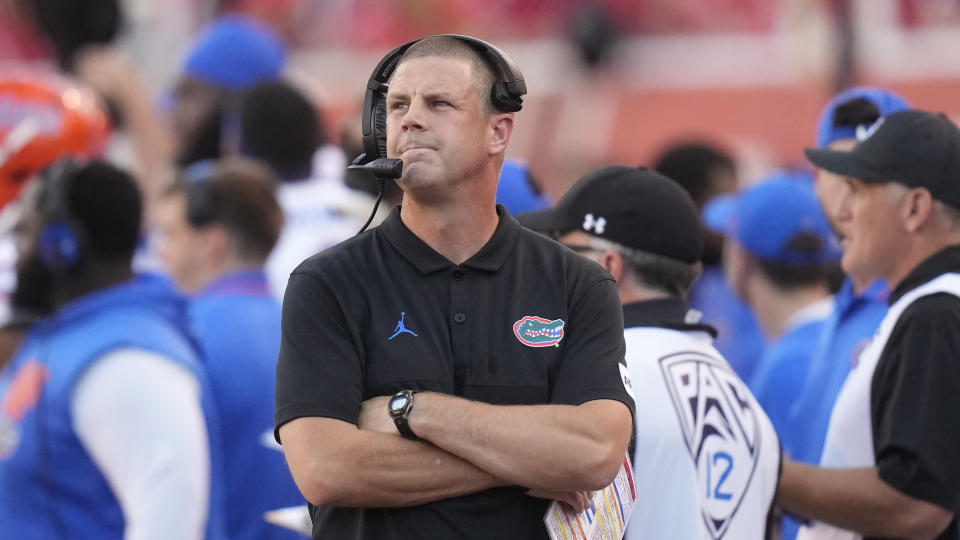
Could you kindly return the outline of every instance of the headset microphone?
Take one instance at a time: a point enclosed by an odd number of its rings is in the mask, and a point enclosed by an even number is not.
[[[367,163],[360,163],[366,159],[366,153],[360,155],[346,168],[349,170],[357,170],[370,172],[377,178],[379,186],[378,195],[369,218],[357,234],[364,232],[373,220],[384,194],[387,179],[397,179],[401,177],[403,164],[402,160],[393,158],[381,158],[375,159]]]
[[[362,154],[356,158],[352,164],[348,166],[348,170],[360,170],[372,172],[378,179],[397,179],[401,177],[403,163],[401,159],[389,158],[379,158],[367,163],[360,164],[359,162],[366,158],[366,154]]]

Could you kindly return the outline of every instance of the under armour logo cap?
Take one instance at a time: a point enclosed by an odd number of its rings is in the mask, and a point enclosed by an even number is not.
[[[912,188],[919,187],[927,188],[934,198],[955,207],[960,208],[960,130],[945,114],[914,110],[908,110],[891,114],[880,123],[872,134],[849,151],[837,151],[822,149],[806,149],[805,153],[808,159],[819,168],[841,175],[872,182],[896,182]]]
[[[586,232],[593,232],[598,235],[602,235],[604,233],[606,226],[606,219],[602,217],[596,218],[591,212],[585,215],[582,227]]]
[[[703,244],[702,227],[696,207],[689,195],[674,181],[659,173],[643,167],[611,166],[592,171],[580,180],[550,209],[518,215],[517,220],[526,227],[544,233],[564,233],[579,230],[627,247],[691,263],[699,260]]]

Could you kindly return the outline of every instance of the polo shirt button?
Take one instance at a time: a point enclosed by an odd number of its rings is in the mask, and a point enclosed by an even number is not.
[[[452,276],[454,280],[459,281],[463,280],[465,275],[465,271],[458,269],[457,269],[452,272]]]
[[[462,312],[457,312],[454,316],[453,318],[456,323],[461,324],[465,322],[466,318],[466,314]]]

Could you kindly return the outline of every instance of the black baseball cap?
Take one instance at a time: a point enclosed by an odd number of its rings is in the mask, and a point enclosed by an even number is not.
[[[869,128],[858,134],[858,143],[851,151],[837,151],[822,149],[805,149],[806,157],[818,167],[837,174],[871,182],[896,182],[912,188],[917,187],[927,188],[934,198],[952,206],[960,208],[960,130],[945,114],[914,110],[904,110],[881,118]]]
[[[563,234],[577,230],[632,248],[689,263],[695,263],[700,259],[703,243],[702,227],[697,209],[689,194],[674,181],[664,175],[643,167],[609,166],[591,172],[576,183],[551,209],[521,214],[517,218],[523,226],[540,232]]]

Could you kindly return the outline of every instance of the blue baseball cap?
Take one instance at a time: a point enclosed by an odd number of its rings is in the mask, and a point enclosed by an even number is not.
[[[521,162],[513,160],[505,160],[502,167],[497,187],[496,202],[505,206],[510,214],[514,215],[548,208],[552,201],[546,196],[536,192],[531,180],[527,165]]]
[[[776,172],[740,193],[716,197],[703,208],[703,219],[707,228],[734,239],[748,252],[763,261],[794,266],[815,266],[839,259],[842,253],[815,196],[811,178],[807,173],[793,172]],[[821,249],[815,252],[793,248],[789,245],[793,239],[803,233],[813,234],[821,240]]]
[[[818,122],[817,139],[817,145],[822,148],[839,139],[855,139],[857,126],[834,126],[834,119],[837,108],[844,104],[857,99],[865,99],[877,108],[882,118],[892,113],[910,108],[909,104],[900,96],[890,91],[876,87],[860,86],[847,89],[834,96],[826,105],[822,111]]]
[[[280,37],[267,27],[252,19],[236,15],[227,15],[217,19],[205,28],[192,46],[186,58],[183,70],[184,74],[214,86],[229,90],[242,90],[260,81],[278,78],[285,63],[286,53],[285,47]]]

